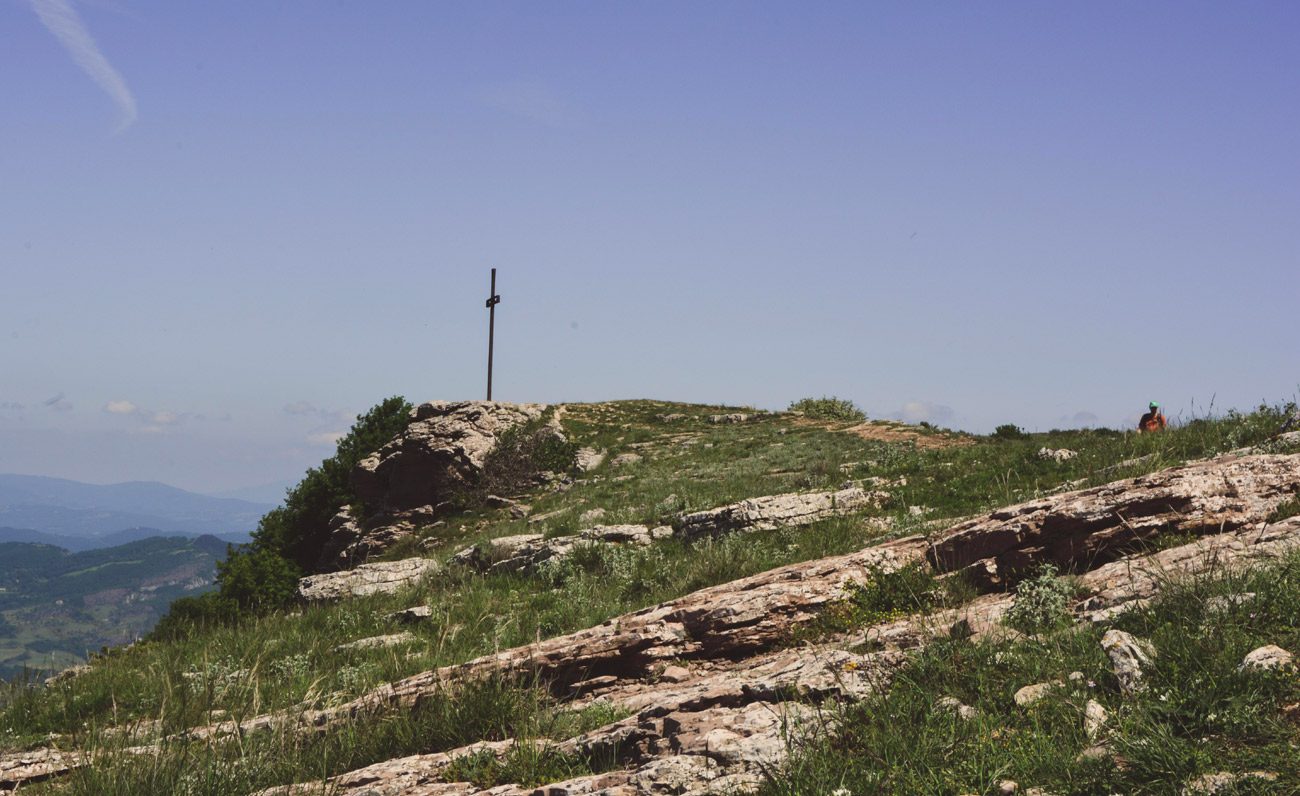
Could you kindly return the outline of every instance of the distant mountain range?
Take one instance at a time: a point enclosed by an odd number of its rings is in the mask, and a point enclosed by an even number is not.
[[[28,475],[0,474],[0,529],[0,539],[49,543],[72,549],[87,549],[84,540],[94,541],[99,548],[150,535],[215,536],[244,540],[274,503],[202,495],[156,482],[130,482],[107,485],[94,485],[63,479]],[[42,538],[42,534],[61,538]]]

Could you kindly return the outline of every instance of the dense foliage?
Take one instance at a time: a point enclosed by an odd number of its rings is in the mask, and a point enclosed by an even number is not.
[[[850,400],[833,397],[803,398],[790,404],[787,411],[803,413],[806,417],[825,420],[852,422],[861,422],[866,420],[866,414]]]
[[[308,471],[300,483],[288,491],[284,503],[263,516],[250,544],[232,552],[218,567],[218,592],[177,601],[155,631],[156,637],[170,637],[197,622],[227,620],[242,610],[264,610],[286,605],[293,597],[297,579],[312,568],[327,537],[329,521],[341,506],[358,502],[349,484],[349,474],[359,461],[388,442],[410,422],[411,406],[403,397],[390,397],[359,417],[348,434],[339,440],[335,454]]]

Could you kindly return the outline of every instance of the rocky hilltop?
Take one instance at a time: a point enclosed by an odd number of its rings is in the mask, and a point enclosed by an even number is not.
[[[52,717],[39,727],[47,734],[0,760],[0,785],[75,793],[148,784],[188,793],[480,794],[979,793],[1160,792],[1297,792],[1300,688],[1291,659],[1299,644],[1300,564],[1300,434],[1274,435],[1276,413],[1263,411],[1145,437],[1101,432],[1062,432],[1007,441],[887,424],[648,402],[562,406],[435,402],[418,406],[407,429],[357,466],[352,476],[359,504],[341,508],[319,572],[300,581],[298,608],[214,631],[196,627],[192,641],[143,644],[54,686],[65,699],[114,691],[114,711],[85,708],[74,716],[92,735]],[[507,447],[542,436],[569,450],[569,466],[497,480]],[[194,701],[176,713],[150,707],[141,677],[165,659],[184,670],[164,693]]]

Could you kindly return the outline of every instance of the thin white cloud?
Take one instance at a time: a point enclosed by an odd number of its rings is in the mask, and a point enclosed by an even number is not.
[[[337,445],[338,441],[346,435],[345,432],[333,431],[311,433],[305,438],[309,444],[321,446],[330,446]]]
[[[892,419],[900,420],[907,423],[913,423],[928,422],[937,424],[946,423],[954,417],[954,411],[951,407],[926,401],[911,401],[904,404],[902,408],[886,416]]]
[[[315,405],[308,401],[297,401],[283,406],[283,411],[288,414],[295,415],[309,415],[314,414],[319,411]]]
[[[115,132],[120,132],[131,126],[138,116],[136,102],[120,73],[113,67],[101,52],[87,30],[79,15],[67,0],[29,0],[34,10],[44,25],[64,46],[77,64],[110,98],[118,108],[120,118]]]
[[[301,400],[283,406],[284,413],[295,416],[315,418],[319,423],[332,425],[339,424],[351,424],[356,418],[356,414],[350,410],[342,409],[337,410],[320,407],[309,401]]]
[[[204,415],[187,412],[177,412],[169,410],[152,410],[135,404],[128,400],[113,400],[106,403],[103,408],[105,412],[135,419],[144,425],[138,430],[147,433],[161,433],[169,427],[176,426],[186,421],[201,421],[205,419]]]

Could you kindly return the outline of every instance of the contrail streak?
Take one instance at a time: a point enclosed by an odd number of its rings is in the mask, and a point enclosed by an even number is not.
[[[135,100],[122,77],[101,53],[85,27],[80,17],[67,0],[30,0],[32,6],[42,22],[70,53],[75,61],[109,96],[118,108],[120,117],[116,132],[122,132],[138,118]]]

